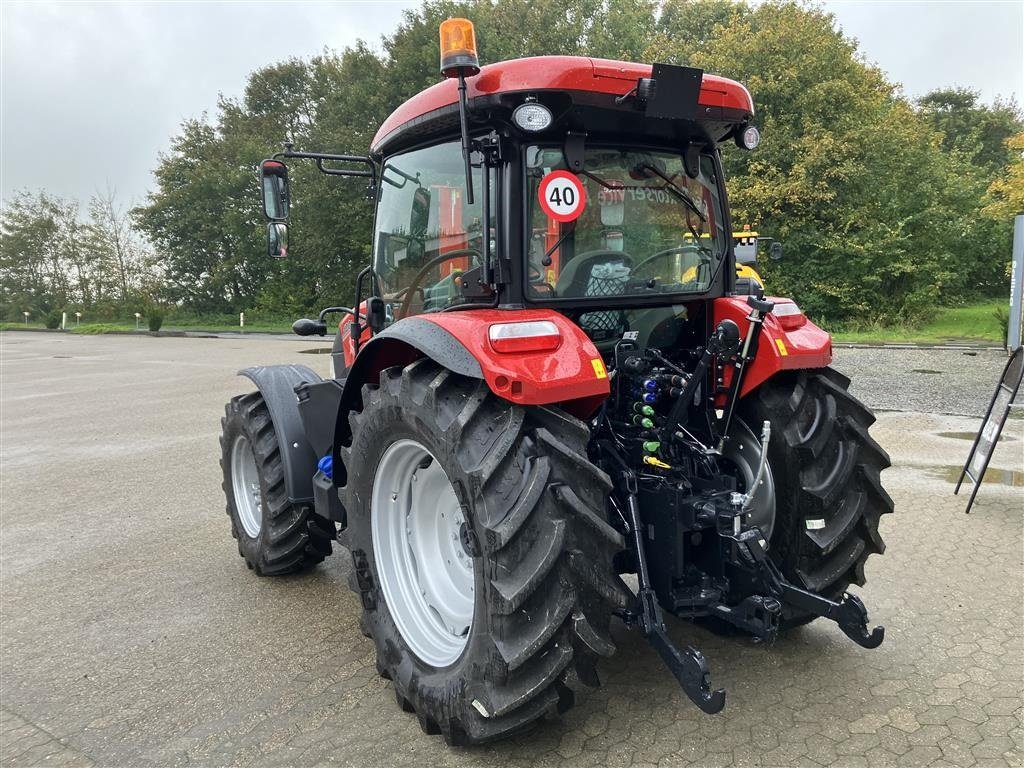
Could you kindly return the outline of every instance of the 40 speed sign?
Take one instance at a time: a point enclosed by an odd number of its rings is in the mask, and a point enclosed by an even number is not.
[[[586,204],[586,194],[584,186],[577,176],[567,171],[557,170],[547,174],[541,179],[538,189],[538,196],[541,207],[550,218],[563,223],[574,221],[582,214]]]

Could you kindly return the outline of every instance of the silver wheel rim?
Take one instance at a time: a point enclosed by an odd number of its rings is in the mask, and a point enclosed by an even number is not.
[[[474,561],[462,546],[462,529],[466,522],[453,487],[442,467],[428,450],[414,440],[404,439],[393,443],[383,454],[375,474],[371,498],[371,532],[378,579],[393,620],[410,650],[424,662],[435,667],[448,666],[460,657],[468,641],[474,614]]]
[[[239,519],[246,535],[252,538],[258,538],[262,523],[262,498],[258,472],[250,440],[244,435],[238,435],[233,444],[231,454],[231,474],[234,500]]]
[[[733,422],[733,426],[730,437],[723,452],[723,459],[737,469],[736,475],[744,493],[750,488],[756,474],[760,458],[761,444],[747,425],[737,420]],[[748,512],[746,524],[759,527],[766,542],[770,542],[776,515],[776,492],[770,462],[766,467],[760,484],[754,494]]]

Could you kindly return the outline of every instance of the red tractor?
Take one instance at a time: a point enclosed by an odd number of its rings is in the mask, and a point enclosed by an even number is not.
[[[732,140],[748,151],[758,144],[752,99],[742,84],[684,67],[554,56],[507,61],[479,69],[471,23],[457,18],[441,25],[443,81],[406,101],[381,125],[367,157],[286,150],[260,166],[272,256],[286,251],[289,195],[286,159],[312,159],[324,173],[365,178],[376,207],[372,263],[358,275],[352,307],[331,307],[293,326],[297,335],[324,334],[329,313],[341,314],[328,380],[301,366],[256,367],[243,371],[259,389],[230,401],[222,427],[224,486],[233,535],[248,566],[261,576],[291,573],[322,562],[336,541],[352,555],[350,583],[362,604],[361,628],[376,646],[378,672],[393,684],[399,706],[454,745],[504,737],[572,703],[579,684],[598,685],[597,662],[615,652],[609,625],[614,617],[647,636],[693,703],[709,714],[722,710],[726,693],[711,686],[707,663],[698,649],[676,647],[664,629],[664,612],[772,641],[779,632],[824,616],[866,649],[882,642],[883,628],[868,629],[865,606],[847,587],[863,583],[866,558],[883,550],[878,519],[894,507],[878,478],[890,459],[868,433],[873,414],[847,392],[848,379],[831,368],[831,340],[788,299],[766,299],[755,281],[737,279],[720,145]]]

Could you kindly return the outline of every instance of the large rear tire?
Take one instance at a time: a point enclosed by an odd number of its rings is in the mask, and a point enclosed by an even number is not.
[[[269,411],[261,393],[256,392],[232,398],[226,406],[221,438],[223,483],[232,535],[237,540],[238,550],[249,568],[259,575],[281,575],[296,572],[314,566],[331,553],[335,532],[333,524],[315,515],[310,505],[290,503],[286,491],[280,449]]]
[[[483,381],[461,377],[426,359],[381,372],[380,385],[363,387],[363,411],[351,413],[352,445],[341,450],[348,476],[342,495],[349,523],[341,538],[351,552],[354,566],[350,583],[363,605],[362,628],[376,645],[378,673],[392,682],[401,709],[415,713],[424,732],[442,734],[450,744],[472,744],[503,737],[573,703],[572,678],[596,686],[596,661],[615,652],[608,630],[612,610],[626,608],[634,598],[612,568],[614,554],[624,547],[623,537],[604,521],[604,501],[611,487],[609,478],[586,459],[587,428],[583,423],[556,409],[515,406],[492,395]],[[425,544],[422,532],[437,529],[442,535]],[[415,490],[413,484],[430,484],[428,494]],[[457,535],[462,551],[450,548]]]
[[[849,379],[831,368],[791,372],[774,377],[741,402],[741,415],[757,435],[764,420],[771,422],[769,464],[775,485],[775,517],[769,552],[786,577],[794,583],[834,599],[842,595],[851,584],[865,584],[864,566],[870,554],[881,554],[886,549],[878,530],[881,515],[893,512],[893,502],[880,483],[880,472],[891,465],[889,456],[867,432],[875,418],[872,412],[848,392]],[[789,611],[783,615],[782,629],[812,621],[813,615]]]

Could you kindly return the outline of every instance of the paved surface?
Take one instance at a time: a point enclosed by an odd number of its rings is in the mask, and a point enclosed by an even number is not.
[[[390,687],[374,673],[372,647],[356,628],[357,601],[345,586],[348,558],[336,555],[308,575],[258,580],[238,558],[223,508],[217,459],[218,419],[225,399],[247,388],[232,372],[252,362],[305,362],[324,370],[327,359],[299,353],[318,345],[310,341],[113,338],[3,333],[2,345],[2,519],[0,523],[0,761],[4,765],[310,765],[329,762],[363,766],[918,765],[1017,766],[1023,764],[1022,540],[1024,420],[1014,419],[994,458],[993,471],[970,518],[962,514],[964,499],[952,496],[952,480],[971,443],[955,435],[976,429],[978,419],[916,412],[883,412],[873,432],[896,462],[882,478],[896,500],[897,514],[882,519],[888,554],[870,561],[864,599],[888,636],[879,650],[860,650],[829,624],[805,627],[768,648],[716,637],[677,621],[670,629],[678,641],[702,647],[729,699],[725,713],[709,718],[690,706],[651,650],[636,634],[619,627],[620,654],[602,669],[606,684],[566,716],[518,739],[472,750],[450,750],[396,708]],[[996,353],[837,351],[837,366],[856,377],[858,393],[876,407],[980,413],[1002,363]]]

